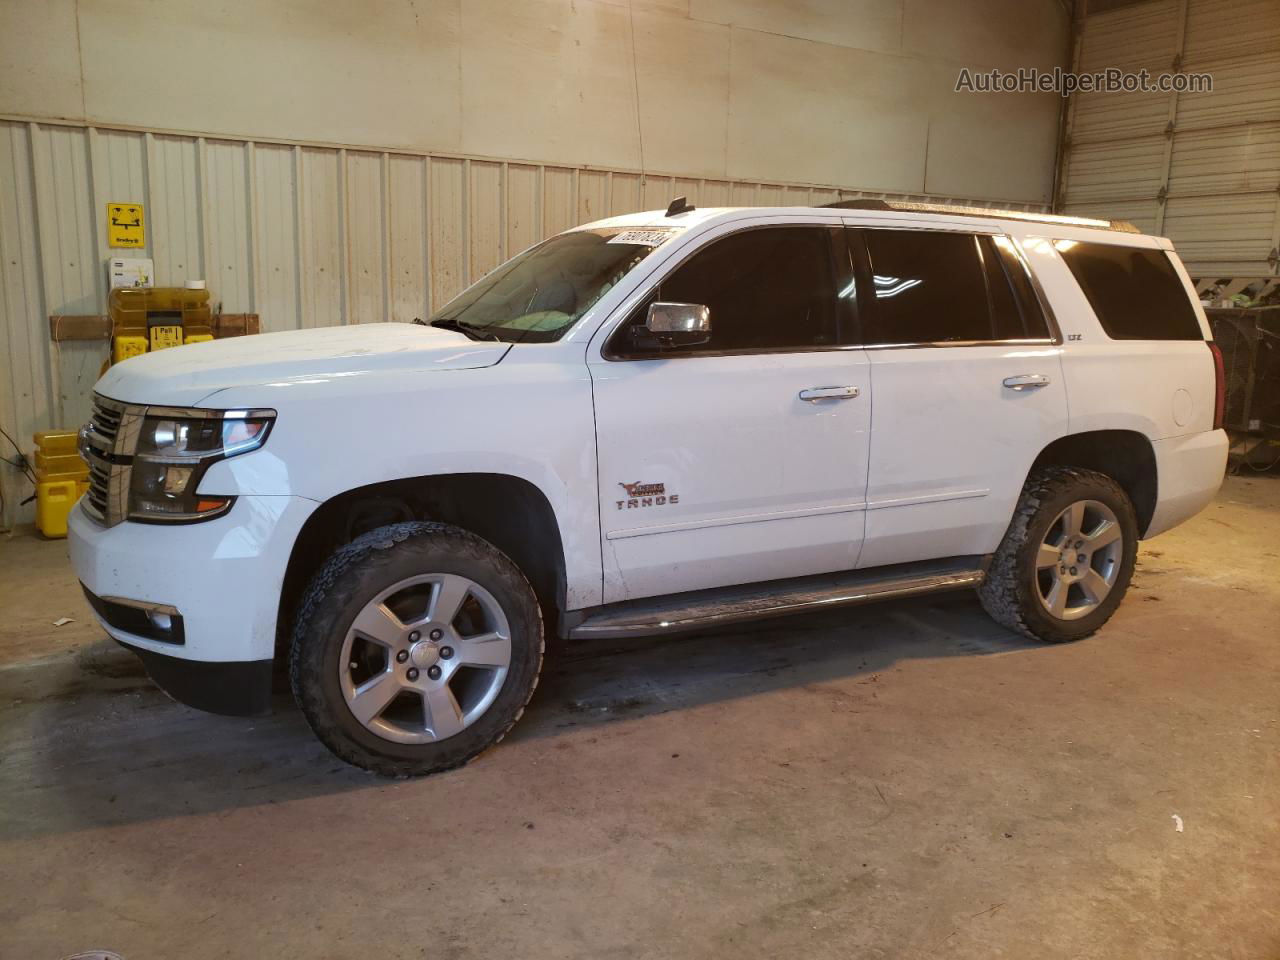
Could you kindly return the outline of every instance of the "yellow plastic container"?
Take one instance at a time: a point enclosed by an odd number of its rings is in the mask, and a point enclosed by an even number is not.
[[[49,479],[70,479],[87,478],[88,472],[88,466],[78,453],[47,455],[38,448],[35,455],[36,473]]]
[[[209,291],[205,289],[190,289],[183,287],[149,287],[129,288],[121,287],[110,291],[109,306],[114,344],[112,354],[112,363],[149,351],[181,345],[193,337],[212,336],[212,314]]]
[[[78,500],[88,489],[88,466],[77,451],[77,435],[75,431],[41,431],[32,435],[36,445],[35,460],[36,491],[37,495],[36,524],[43,535],[50,538],[60,538],[67,536],[67,522],[70,511]]]
[[[146,353],[148,348],[148,341],[145,336],[126,334],[119,334],[114,337],[112,355],[112,362],[117,363],[129,358]]]
[[[56,431],[40,431],[33,434],[33,438],[38,451],[51,456],[70,454],[78,454],[78,439],[76,431],[64,430]]]
[[[196,333],[192,334],[188,334],[184,340],[184,344],[190,344],[200,342],[205,342],[212,341],[214,338],[211,333]]]
[[[38,528],[46,538],[61,538],[67,536],[67,522],[71,510],[87,487],[87,483],[71,479],[56,480],[43,478],[37,473],[36,489],[37,493],[36,522]]]
[[[36,474],[38,479],[56,480],[75,479],[88,479],[88,466],[78,453],[78,437],[75,431],[37,431],[33,436],[36,448],[35,453]]]

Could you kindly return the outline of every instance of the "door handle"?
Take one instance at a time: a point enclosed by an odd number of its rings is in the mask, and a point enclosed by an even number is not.
[[[831,386],[829,387],[818,387],[801,390],[798,395],[801,400],[811,402],[826,399],[840,400],[856,398],[859,394],[857,386]]]
[[[1050,382],[1050,378],[1040,374],[1028,374],[1008,377],[1003,380],[1003,386],[1016,391],[1022,391],[1047,386]]]

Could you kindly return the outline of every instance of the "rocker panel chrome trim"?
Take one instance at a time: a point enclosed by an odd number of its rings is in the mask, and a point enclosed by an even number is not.
[[[777,616],[812,612],[822,609],[980,586],[990,558],[974,556],[861,571],[715,589],[654,600],[625,602],[595,611],[567,631],[572,639],[625,637],[676,633]]]

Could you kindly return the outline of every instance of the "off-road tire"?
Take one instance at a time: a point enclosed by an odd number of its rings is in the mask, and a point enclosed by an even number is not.
[[[1008,530],[992,558],[986,577],[978,592],[982,606],[995,622],[1028,638],[1046,642],[1069,642],[1089,636],[1106,623],[1122,600],[1132,576],[1137,553],[1138,531],[1134,506],[1118,482],[1098,471],[1073,467],[1050,467],[1034,473],[1025,484]],[[1123,551],[1116,582],[1096,610],[1076,620],[1062,620],[1050,614],[1041,603],[1036,584],[1035,555],[1059,512],[1074,502],[1088,499],[1100,501],[1112,509],[1122,529]]]
[[[402,778],[439,772],[461,766],[502,739],[522,714],[538,682],[544,651],[544,629],[539,604],[527,579],[507,556],[490,543],[463,529],[436,522],[403,522],[376,528],[335,551],[314,577],[300,601],[291,648],[290,676],[293,693],[314,734],[340,759],[382,776]],[[338,660],[344,638],[356,614],[382,590],[407,577],[428,573],[459,573],[484,587],[500,604],[511,628],[511,663],[500,693],[485,713],[460,732],[437,742],[414,744],[398,743],[377,736],[353,717],[340,690]]]

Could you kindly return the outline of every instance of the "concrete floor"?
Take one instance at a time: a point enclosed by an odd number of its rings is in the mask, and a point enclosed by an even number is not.
[[[287,699],[265,720],[209,717],[171,703],[148,684],[132,657],[100,638],[65,562],[65,544],[21,536],[0,542],[0,957],[51,958],[98,946],[132,959],[184,957],[651,957],[1280,958],[1280,479],[1230,479],[1218,501],[1195,521],[1143,547],[1131,596],[1101,635],[1066,647],[1027,645],[993,626],[968,594],[838,611],[690,639],[574,647],[550,668],[526,717],[506,742],[461,771],[413,782],[383,782],[338,764],[314,741]]]

